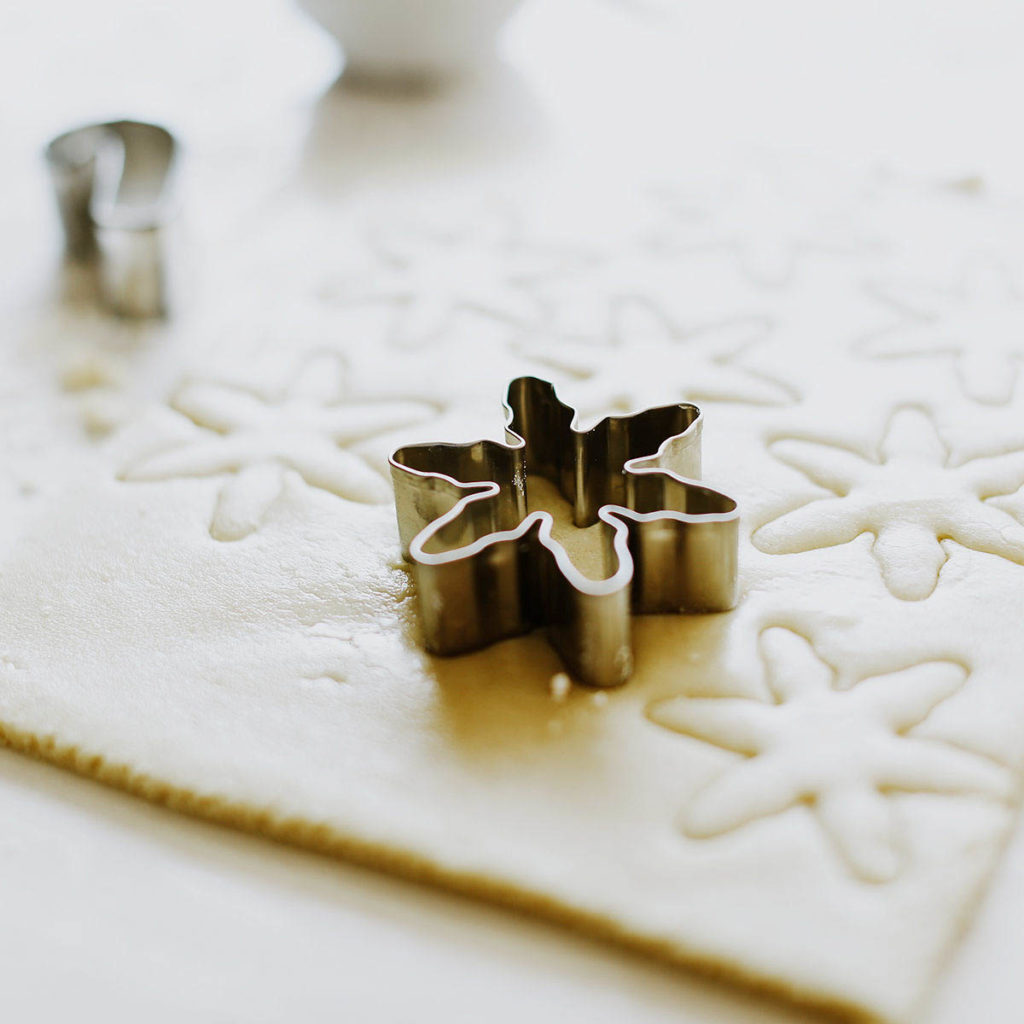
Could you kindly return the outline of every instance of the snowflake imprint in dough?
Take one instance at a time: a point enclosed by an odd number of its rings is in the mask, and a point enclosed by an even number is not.
[[[527,285],[548,270],[553,256],[517,242],[504,219],[483,214],[468,226],[452,228],[408,227],[373,232],[368,242],[375,265],[368,272],[326,287],[323,294],[329,302],[344,304],[383,303],[397,307],[398,315],[390,341],[398,347],[412,347],[428,344],[444,334],[457,314],[471,312],[520,327],[535,326],[544,318],[545,307]]]
[[[520,344],[521,354],[549,369],[561,372],[578,381],[570,391],[572,403],[584,416],[614,410],[623,412],[641,409],[655,401],[678,400],[733,402],[775,407],[795,401],[797,395],[789,386],[744,366],[737,360],[770,332],[770,323],[762,318],[746,318],[684,330],[672,323],[666,315],[650,306],[635,306],[621,319],[618,331],[608,340],[585,341],[550,337]]]
[[[666,228],[661,231],[663,243],[670,250],[724,248],[731,253],[742,274],[753,284],[780,288],[792,280],[802,257],[811,251],[853,256],[867,249],[867,241],[858,236],[852,214],[838,207],[834,192],[823,189],[812,175],[798,181],[784,175],[762,170],[752,171],[702,196],[668,188],[654,190],[653,197],[666,215]]]
[[[710,319],[724,306],[720,293],[709,294],[705,285],[678,254],[670,253],[628,235],[600,250],[581,250],[569,256],[545,278],[537,278],[533,287],[550,308],[553,319],[551,328],[554,332],[586,341],[596,336],[614,337],[619,333],[623,310],[646,305],[659,308],[671,316]]]
[[[1007,802],[1013,790],[1011,774],[992,760],[943,741],[914,736],[911,730],[962,687],[968,674],[962,665],[940,659],[865,679],[844,690],[836,689],[836,672],[818,657],[808,640],[787,628],[773,627],[762,632],[760,645],[771,702],[748,698],[670,698],[653,703],[646,714],[656,724],[746,757],[704,786],[685,811],[682,823],[685,834],[700,839],[719,835],[806,803],[844,861],[864,881],[885,882],[898,875],[904,856],[889,794],[895,792],[975,795]]]
[[[201,429],[194,439],[140,459],[120,474],[125,481],[155,481],[228,474],[219,494],[210,529],[213,538],[225,541],[243,539],[256,529],[283,488],[288,471],[296,473],[309,485],[351,501],[375,504],[391,501],[392,491],[384,475],[349,447],[426,419],[435,411],[426,403],[403,401],[348,402],[345,397],[344,362],[333,353],[320,353],[305,361],[292,381],[273,400],[237,386],[210,382],[191,382],[178,389],[170,405]]]
[[[754,546],[769,554],[790,554],[848,543],[867,531],[876,537],[872,550],[888,590],[903,600],[922,600],[932,593],[948,556],[941,542],[950,541],[1024,565],[1024,529],[1017,520],[985,499],[1014,493],[1024,480],[1024,451],[973,458],[955,467],[930,415],[915,406],[898,409],[888,421],[875,461],[835,444],[798,439],[782,439],[770,445],[774,455],[834,495],[815,499],[761,526],[752,536]]]
[[[1016,387],[1020,363],[1024,358],[1024,299],[1005,267],[987,262],[976,262],[967,267],[958,285],[953,288],[899,286],[895,285],[875,286],[875,294],[910,318],[861,343],[859,351],[878,358],[894,358],[942,355],[953,357],[958,378],[966,394],[976,401],[988,404],[1007,404],[1011,399]]]

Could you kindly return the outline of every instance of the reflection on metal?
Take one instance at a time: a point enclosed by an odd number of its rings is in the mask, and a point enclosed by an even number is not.
[[[119,121],[82,127],[60,135],[49,144],[45,154],[51,172],[66,241],[66,252],[71,259],[98,261],[101,297],[111,310],[123,316],[148,317],[165,314],[168,302],[167,259],[167,226],[176,212],[173,193],[177,148],[173,135],[159,126],[135,121]]]
[[[735,500],[699,484],[702,413],[692,404],[656,407],[634,415],[608,417],[588,431],[577,430],[575,411],[561,402],[549,382],[524,376],[510,383],[506,405],[506,444],[485,440],[467,444],[426,444],[403,447],[392,455],[391,466],[403,554],[413,564],[426,647],[435,654],[458,654],[544,626],[569,669],[581,682],[598,686],[620,685],[632,672],[631,613],[717,612],[730,609],[736,601],[738,512]],[[600,524],[604,567],[598,580],[583,574],[552,535],[553,518],[547,511],[527,511],[528,474],[549,480],[571,505],[576,527]]]

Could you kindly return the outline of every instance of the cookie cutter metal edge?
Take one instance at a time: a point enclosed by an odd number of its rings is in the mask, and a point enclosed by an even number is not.
[[[739,508],[734,500],[700,483],[703,415],[698,406],[682,403],[604,419],[587,431],[577,429],[577,412],[559,400],[551,383],[531,376],[511,381],[505,403],[507,444],[485,439],[465,444],[415,444],[396,449],[390,459],[402,553],[413,568],[426,649],[441,656],[465,653],[543,626],[572,675],[592,686],[615,686],[627,681],[632,671],[631,614],[727,611],[736,605]],[[527,471],[550,480],[571,504],[577,527],[602,522],[604,576],[595,580],[579,571],[552,535],[553,517],[545,511],[528,512]]]
[[[67,255],[74,260],[98,260],[100,293],[104,302],[118,315],[133,317],[157,317],[167,312],[168,300],[166,227],[178,210],[174,194],[178,148],[174,135],[160,126],[138,121],[122,120],[83,126],[64,133],[50,141],[44,153],[51,175],[65,237]]]

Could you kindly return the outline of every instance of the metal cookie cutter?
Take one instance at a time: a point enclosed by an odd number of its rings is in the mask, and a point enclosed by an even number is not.
[[[138,317],[161,316],[167,309],[166,226],[176,211],[173,190],[177,158],[177,145],[171,133],[156,125],[132,121],[119,121],[82,127],[60,135],[47,146],[45,154],[53,180],[69,257],[80,259],[98,259],[100,289],[103,300],[118,314]]]
[[[464,444],[418,444],[397,449],[390,460],[403,555],[413,566],[426,649],[441,655],[459,654],[544,626],[570,671],[582,682],[597,686],[616,686],[628,679],[632,671],[631,614],[726,611],[736,604],[738,512],[735,500],[699,484],[702,413],[692,404],[656,407],[634,415],[608,417],[588,431],[577,430],[575,411],[559,401],[550,382],[523,376],[510,382],[506,404],[506,444],[485,440]],[[552,535],[553,517],[547,511],[528,511],[528,474],[546,478],[571,505],[576,527],[601,523],[602,575],[596,579],[583,575]]]

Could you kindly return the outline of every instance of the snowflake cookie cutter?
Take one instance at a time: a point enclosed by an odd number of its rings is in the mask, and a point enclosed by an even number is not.
[[[158,125],[126,120],[78,127],[51,140],[44,153],[52,178],[65,237],[67,255],[74,259],[96,259],[102,298],[114,313],[130,317],[158,317],[167,311],[166,230],[178,207],[174,196],[178,146],[173,134]]]
[[[559,400],[551,383],[531,376],[511,381],[505,403],[507,444],[485,439],[465,444],[416,444],[397,449],[390,460],[403,557],[412,564],[426,649],[435,654],[455,656],[544,626],[567,667],[578,680],[592,686],[616,686],[626,681],[632,673],[631,614],[727,611],[735,605],[737,584],[738,509],[735,500],[700,484],[702,413],[696,405],[684,403],[653,408],[635,414],[607,417],[587,431],[578,430],[576,411]],[[600,524],[603,573],[597,580],[581,572],[552,533],[554,519],[548,511],[528,509],[528,474],[547,479],[571,505],[577,528]]]

